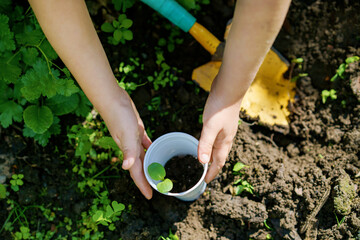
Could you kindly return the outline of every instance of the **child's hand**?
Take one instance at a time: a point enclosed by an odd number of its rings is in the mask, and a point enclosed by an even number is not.
[[[105,122],[113,138],[123,152],[124,158],[122,168],[130,171],[130,174],[136,185],[142,193],[147,199],[151,199],[152,195],[152,190],[145,177],[143,169],[143,161],[145,153],[144,149],[148,149],[151,144],[151,141],[145,132],[143,123],[133,103],[128,94],[124,91],[107,107],[100,110],[99,111]]]
[[[242,102],[230,103],[225,100],[223,96],[217,96],[216,91],[212,91],[207,100],[203,114],[203,127],[199,143],[198,152],[199,160],[203,163],[212,162],[206,175],[205,180],[207,183],[213,180],[222,168],[231,149],[233,139],[236,134],[238,126],[240,106]]]

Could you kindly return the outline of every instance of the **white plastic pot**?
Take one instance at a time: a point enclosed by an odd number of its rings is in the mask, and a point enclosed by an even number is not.
[[[159,163],[164,166],[172,157],[178,156],[191,155],[197,157],[198,140],[192,136],[188,134],[180,132],[173,132],[164,135],[155,140],[151,145],[147,151],[145,155],[144,162],[144,170],[146,178],[149,183],[154,189],[158,191],[156,185],[161,181],[156,181],[151,178],[148,172],[148,166],[155,162]],[[208,168],[208,164],[203,164],[204,168],[204,171],[201,178],[197,184],[190,189],[184,192],[178,193],[172,193],[170,192],[162,194],[169,196],[172,196],[184,201],[193,201],[197,199],[205,190],[206,186],[204,179]]]

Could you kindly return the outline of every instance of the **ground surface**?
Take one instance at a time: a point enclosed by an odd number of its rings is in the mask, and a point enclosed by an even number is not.
[[[359,63],[350,64],[346,80],[329,81],[337,68],[347,57],[360,54],[360,4],[355,1],[293,1],[286,21],[274,45],[288,59],[302,57],[304,61],[302,70],[295,70],[293,74],[304,71],[310,75],[297,80],[296,100],[291,107],[292,114],[290,128],[286,131],[259,125],[256,121],[245,118],[239,128],[229,158],[221,174],[209,184],[207,190],[199,200],[189,203],[157,194],[149,201],[145,200],[126,175],[114,180],[109,188],[112,199],[132,204],[134,210],[123,215],[124,221],[116,225],[117,233],[107,235],[107,239],[116,239],[120,236],[124,239],[155,239],[161,235],[166,236],[170,227],[181,239],[265,239],[269,233],[275,239],[360,239],[360,201],[359,197],[360,181],[360,105],[350,86],[350,79],[359,81]],[[169,131],[184,131],[198,138],[202,127],[198,122],[199,108],[203,107],[206,99],[206,92],[195,93],[194,86],[186,83],[190,78],[191,69],[208,61],[210,56],[188,37],[173,53],[166,55],[170,64],[184,70],[174,87],[156,93],[144,87],[132,94],[146,125],[150,125],[154,131],[153,139]],[[1,130],[0,158],[2,162],[16,160],[16,171],[27,172],[25,190],[20,192],[18,197],[21,204],[29,204],[38,201],[55,201],[67,211],[79,214],[89,203],[89,199],[78,194],[75,187],[65,179],[71,179],[71,172],[65,173],[66,164],[53,154],[53,146],[43,149],[16,136],[17,130]],[[231,16],[232,6],[231,2],[212,1],[204,10],[213,14],[199,14],[199,21],[220,37],[227,21]],[[232,173],[232,168],[239,160],[250,167],[244,169],[244,176],[254,187],[254,194],[244,193],[240,196],[231,196],[232,184],[236,178]],[[143,39],[148,39],[150,47],[162,31],[156,26],[148,26],[145,19],[152,14],[150,9],[141,8],[140,21],[133,26],[142,26],[143,33],[134,35],[140,49],[145,49]],[[174,122],[166,116],[150,115],[145,103],[158,94],[162,97],[162,110],[178,114]],[[119,56],[127,54],[128,49],[104,45],[115,67]],[[336,88],[338,99],[321,103],[321,90]],[[347,190],[356,192],[356,197],[351,199],[343,193]],[[43,187],[48,189],[46,196],[38,197]],[[0,209],[0,219],[6,219],[6,210]],[[94,14],[95,23],[102,21],[99,14]],[[336,217],[340,220],[344,217],[343,223],[338,224]],[[59,137],[55,143],[67,140]],[[264,225],[265,219],[271,230]]]

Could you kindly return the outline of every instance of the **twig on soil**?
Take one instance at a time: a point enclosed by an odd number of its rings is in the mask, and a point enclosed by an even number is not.
[[[278,148],[277,144],[273,141],[273,139],[267,136],[263,135],[262,134],[261,138],[265,138],[264,139],[269,141],[269,142],[273,144],[274,147]]]
[[[323,195],[318,204],[306,219],[305,223],[303,225],[300,230],[301,235],[302,234],[305,233],[310,226],[312,226],[312,222],[316,221],[316,219],[315,218],[328,199],[331,191],[330,179],[328,179],[326,185],[326,189]]]

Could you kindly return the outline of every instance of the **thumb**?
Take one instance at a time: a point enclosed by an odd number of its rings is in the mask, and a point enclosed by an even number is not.
[[[122,148],[123,154],[123,161],[122,168],[125,170],[129,170],[133,165],[136,159],[140,157],[139,144],[136,139],[132,140],[128,138],[126,142],[124,143]]]
[[[198,157],[200,162],[206,164],[204,163],[208,163],[210,160],[213,147],[215,140],[217,136],[218,132],[213,129],[210,128],[205,125],[204,125],[202,130],[201,135],[199,142],[198,149]]]

